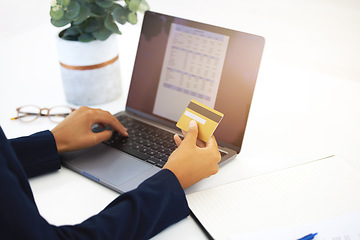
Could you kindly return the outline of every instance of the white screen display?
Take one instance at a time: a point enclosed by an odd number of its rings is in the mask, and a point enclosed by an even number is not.
[[[160,116],[177,122],[190,100],[194,99],[212,108],[214,108],[222,71],[224,63],[229,40],[229,36],[227,36],[174,23],[172,23],[168,40],[160,77],[153,113]]]

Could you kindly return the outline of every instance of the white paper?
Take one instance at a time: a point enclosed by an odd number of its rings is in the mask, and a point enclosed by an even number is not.
[[[343,159],[336,156],[268,174],[225,185],[211,189],[186,195],[190,207],[200,221],[215,239],[225,239],[245,233],[263,231],[312,223],[360,210],[360,172]]]
[[[315,223],[297,226],[288,228],[284,228],[268,231],[259,232],[237,235],[231,237],[231,240],[259,240],[270,239],[285,240],[298,239],[311,233],[318,233],[313,240],[360,240],[360,211],[354,213],[345,215],[322,221]]]

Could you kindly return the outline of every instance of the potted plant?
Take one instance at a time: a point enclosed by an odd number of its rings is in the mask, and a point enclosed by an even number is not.
[[[142,13],[150,8],[145,0],[53,0],[50,10],[51,22],[54,26],[63,28],[59,34],[58,39],[58,48],[61,73],[66,97],[69,102],[79,105],[90,105],[99,104],[113,100],[119,97],[121,90],[120,71],[118,58],[117,35],[121,33],[117,25],[126,23],[137,24],[137,12]]]

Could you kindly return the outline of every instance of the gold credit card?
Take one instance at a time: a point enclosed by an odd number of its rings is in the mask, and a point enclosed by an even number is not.
[[[185,131],[188,131],[190,121],[193,120],[197,121],[199,131],[198,136],[199,139],[205,142],[207,142],[210,138],[214,132],[224,115],[221,113],[195,100],[191,100],[189,104],[180,118],[176,125],[179,128]]]

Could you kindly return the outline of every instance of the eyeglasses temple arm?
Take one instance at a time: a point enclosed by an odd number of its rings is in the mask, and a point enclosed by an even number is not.
[[[33,113],[21,112],[23,114],[25,115],[23,115],[11,118],[11,120],[14,120],[24,117],[31,115],[40,115],[36,113]],[[42,115],[40,116],[44,116],[46,115]]]

